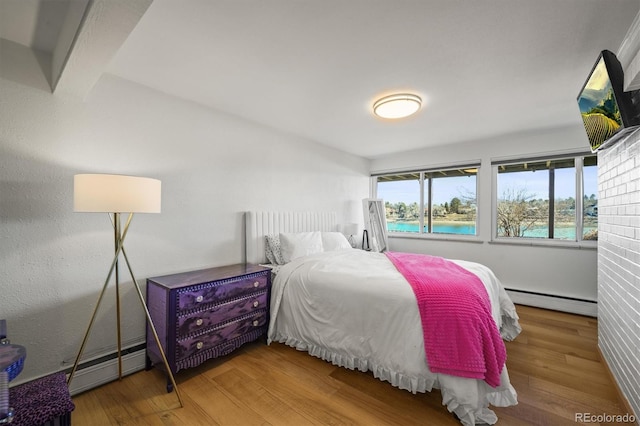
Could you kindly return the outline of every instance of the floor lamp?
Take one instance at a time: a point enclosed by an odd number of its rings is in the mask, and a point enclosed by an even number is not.
[[[151,332],[160,350],[164,364],[181,406],[184,406],[173,375],[138,283],[134,275],[124,247],[124,242],[134,213],[160,213],[161,207],[161,181],[154,179],[141,177],[103,174],[80,174],[74,176],[74,212],[108,212],[114,231],[115,255],[94,310],[67,382],[69,386],[78,367],[79,361],[83,353],[101,302],[110,282],[112,274],[115,278],[118,370],[118,377],[122,380],[122,360],[120,296],[119,268],[118,267],[120,254],[124,259],[143,309]],[[121,213],[129,213],[124,228],[121,227],[120,218]]]

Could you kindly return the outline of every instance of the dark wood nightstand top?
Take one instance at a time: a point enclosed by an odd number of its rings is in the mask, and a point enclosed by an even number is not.
[[[157,284],[169,289],[178,288],[207,282],[227,279],[266,271],[270,271],[270,269],[259,265],[241,263],[243,264],[237,264],[210,268],[180,273],[149,278],[147,279]]]

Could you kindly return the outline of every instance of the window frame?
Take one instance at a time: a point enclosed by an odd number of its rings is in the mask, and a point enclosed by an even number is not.
[[[389,237],[396,238],[432,239],[437,240],[483,242],[480,238],[480,215],[479,202],[481,161],[477,160],[472,162],[435,167],[426,167],[413,169],[375,173],[371,175],[371,196],[375,198],[380,198],[378,195],[378,178],[382,176],[409,174],[419,174],[419,228],[418,232],[399,232],[387,230]],[[432,178],[425,179],[425,175],[431,173],[444,172],[464,169],[476,169],[475,176],[476,213],[475,222],[475,234],[465,234],[443,233],[425,232],[424,229],[428,219],[425,219],[425,203],[430,202],[429,210],[432,210],[431,202],[432,202],[431,187],[429,193],[429,197],[425,196],[425,189]]]
[[[495,243],[538,246],[553,246],[597,248],[597,240],[584,240],[584,165],[586,157],[598,157],[594,153],[582,151],[563,154],[554,154],[531,157],[506,159],[491,159],[492,198],[491,235],[490,243]],[[511,165],[558,160],[573,159],[575,171],[575,224],[576,236],[574,240],[550,238],[505,237],[498,235],[497,213],[498,201],[498,168],[502,165]],[[550,207],[548,216],[551,216],[553,211]],[[552,219],[549,224],[554,224]],[[550,206],[553,204],[550,199]],[[552,195],[551,190],[548,195]],[[549,185],[553,184],[550,180]]]

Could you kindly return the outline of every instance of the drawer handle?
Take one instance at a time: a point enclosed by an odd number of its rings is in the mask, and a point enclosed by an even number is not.
[[[199,317],[196,321],[196,325],[199,326],[201,326],[203,324],[203,320],[200,318]]]
[[[259,321],[258,320],[254,320],[253,322],[253,326],[256,327],[259,325]]]
[[[203,345],[203,342],[197,342],[196,347],[198,350],[202,349]]]
[[[259,306],[259,301],[257,300],[253,302],[253,306],[254,308]]]
[[[201,302],[203,301],[203,297],[204,296],[200,295],[196,297],[196,302],[200,303]]]
[[[257,281],[253,283],[253,285],[256,289],[260,284],[259,281]]]

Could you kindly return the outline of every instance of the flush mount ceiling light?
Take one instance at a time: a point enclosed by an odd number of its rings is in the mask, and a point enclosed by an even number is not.
[[[384,97],[376,101],[373,106],[373,110],[376,115],[383,118],[392,119],[404,118],[415,113],[420,109],[422,101],[419,96],[411,94],[396,94]]]

